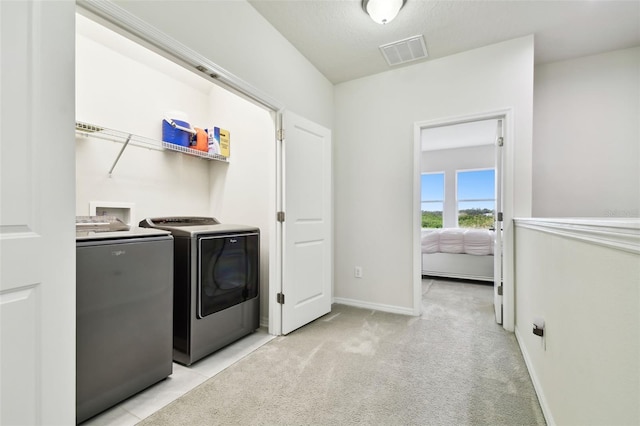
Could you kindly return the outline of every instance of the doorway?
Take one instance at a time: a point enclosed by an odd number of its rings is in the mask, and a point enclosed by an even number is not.
[[[274,137],[276,124],[273,112],[211,81],[203,75],[186,68],[142,45],[125,34],[114,31],[112,27],[77,12],[76,17],[76,121],[90,124],[99,131],[76,136],[76,216],[91,215],[89,206],[97,201],[130,205],[130,226],[148,217],[187,216],[214,217],[223,223],[245,224],[261,228],[260,290],[261,322],[263,326],[268,325],[270,221],[274,211],[275,179],[271,180],[275,159]],[[230,155],[227,161],[218,161],[217,156],[197,155],[202,151],[188,150],[173,152],[165,150],[160,143],[162,122],[173,110],[183,111],[192,127],[205,129],[216,126],[231,132]],[[121,140],[107,138],[107,129],[133,134],[125,150]]]
[[[414,275],[414,309],[416,314],[420,313],[423,265],[424,257],[429,258],[443,277],[478,279],[494,282],[494,301],[496,322],[508,329],[512,322],[513,301],[504,298],[505,282],[503,271],[503,228],[501,219],[510,214],[511,194],[505,194],[503,182],[505,177],[502,147],[506,133],[511,134],[511,110],[504,110],[416,123],[414,127]],[[425,215],[426,211],[428,226],[450,228],[462,238],[462,233],[478,234],[477,230],[463,231],[459,228],[490,228],[482,238],[492,240],[493,257],[470,254],[449,254],[445,253],[423,254],[422,238]],[[471,185],[464,194],[466,179],[476,175],[493,175],[493,195],[486,195],[480,190],[472,190]],[[443,189],[429,193],[422,193],[423,173],[431,173],[427,181],[442,182]],[[425,158],[430,155],[435,158],[430,164],[426,164]],[[508,296],[512,295],[512,283],[508,282]],[[487,214],[491,215],[490,225],[485,224]],[[469,214],[482,216],[471,218]]]
[[[227,200],[222,207],[216,198],[212,196],[208,212],[214,212],[218,209],[233,212],[233,216],[251,219],[251,209],[247,207],[247,199],[260,198],[264,208],[258,215],[265,239],[260,246],[266,250],[260,264],[268,271],[261,273],[262,279],[261,289],[262,325],[268,322],[269,334],[278,335],[282,333],[283,316],[287,315],[280,301],[284,301],[283,289],[288,278],[282,271],[288,254],[283,242],[286,224],[281,221],[282,206],[286,204],[286,183],[296,178],[300,186],[310,174],[297,176],[289,170],[285,170],[284,157],[287,151],[283,146],[295,146],[300,143],[297,133],[287,132],[286,145],[283,130],[290,113],[284,111],[284,106],[277,101],[229,73],[198,53],[185,46],[133,15],[115,6],[99,2],[83,2],[77,10],[84,15],[115,31],[193,74],[192,78],[203,79],[217,87],[219,96],[224,96],[227,103],[215,112],[220,115],[226,113],[233,119],[238,119],[237,115],[227,113],[227,105],[239,100],[253,106],[263,124],[262,131],[250,137],[255,141],[263,141],[258,149],[250,149],[251,161],[244,162],[238,173],[231,173],[231,163],[226,171],[223,167],[209,167],[209,181],[212,194],[217,191],[234,192],[237,200],[232,208]],[[331,268],[330,255],[322,257],[329,259],[316,266],[326,278],[323,282],[323,301],[331,299]],[[331,160],[330,154],[323,169],[323,187],[331,188],[330,180]],[[321,219],[324,225],[324,235],[331,236],[331,226],[330,214],[312,219]],[[331,143],[330,131],[323,129],[315,133],[325,136],[319,139],[326,141],[330,152]],[[331,211],[331,192],[327,191],[322,198],[327,211]],[[192,168],[178,165],[180,171],[190,172]],[[239,122],[235,128],[244,130],[249,127]],[[230,183],[235,178],[235,189],[229,191]],[[231,141],[232,153],[239,147]],[[255,169],[264,171],[260,176],[255,176]],[[193,184],[201,186],[201,179],[196,179]],[[327,245],[330,251],[331,239],[326,238]],[[210,95],[206,103],[214,103]],[[176,211],[173,215],[185,215]],[[196,167],[203,168],[199,162]],[[264,315],[268,311],[268,320]],[[293,235],[294,230],[287,233]]]

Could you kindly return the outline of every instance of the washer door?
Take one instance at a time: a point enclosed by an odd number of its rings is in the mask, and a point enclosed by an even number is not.
[[[198,304],[197,315],[199,319],[258,296],[259,282],[259,233],[203,237],[199,237],[199,257]]]

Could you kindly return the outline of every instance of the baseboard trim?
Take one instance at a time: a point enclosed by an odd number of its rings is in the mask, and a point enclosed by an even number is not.
[[[355,307],[375,310],[379,311],[404,315],[415,316],[413,308],[408,308],[391,305],[382,304],[367,302],[362,301],[353,299],[334,297],[333,299],[333,303],[341,304]]]
[[[556,424],[553,417],[537,375],[525,346],[521,343],[521,335],[516,325],[515,331],[516,341],[517,341],[530,377],[539,401],[543,415],[548,426],[555,426]]]

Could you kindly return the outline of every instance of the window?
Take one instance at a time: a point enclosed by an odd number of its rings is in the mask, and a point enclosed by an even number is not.
[[[421,198],[422,228],[442,228],[443,224],[444,185],[444,173],[426,173],[421,175]]]
[[[495,205],[496,201],[495,190],[495,169],[486,169],[482,170],[457,171],[457,197],[458,219],[458,226],[466,228],[482,228],[489,229],[493,227],[494,223]]]

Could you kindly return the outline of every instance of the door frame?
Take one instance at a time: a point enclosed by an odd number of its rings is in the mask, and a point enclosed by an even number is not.
[[[502,118],[505,142],[503,148],[503,214],[505,231],[512,226],[514,207],[514,184],[506,185],[505,182],[514,182],[515,175],[514,170],[514,115],[513,108],[508,107],[500,109],[478,112],[465,115],[446,117],[416,122],[414,124],[413,219],[412,223],[413,235],[412,247],[413,259],[413,290],[414,300],[413,313],[417,316],[421,314],[422,305],[421,242],[420,234],[421,224],[420,208],[421,204],[420,190],[421,158],[421,133],[422,129],[460,124],[469,122]],[[515,324],[515,308],[513,272],[513,240],[510,232],[503,232],[503,322],[502,327],[513,332]]]
[[[282,281],[282,237],[281,227],[277,220],[277,212],[282,202],[281,181],[284,176],[283,167],[278,160],[281,150],[277,135],[282,127],[282,116],[285,110],[284,104],[263,92],[214,63],[204,56],[160,31],[150,24],[110,1],[100,2],[85,2],[76,3],[76,11],[101,24],[120,33],[172,61],[203,76],[212,82],[270,111],[273,117],[276,132],[273,137],[276,162],[269,176],[269,210],[268,214],[269,228],[269,281],[267,293],[261,292],[261,297],[268,297],[268,333],[274,335],[282,335],[281,305],[275,302],[277,293],[281,291]]]

